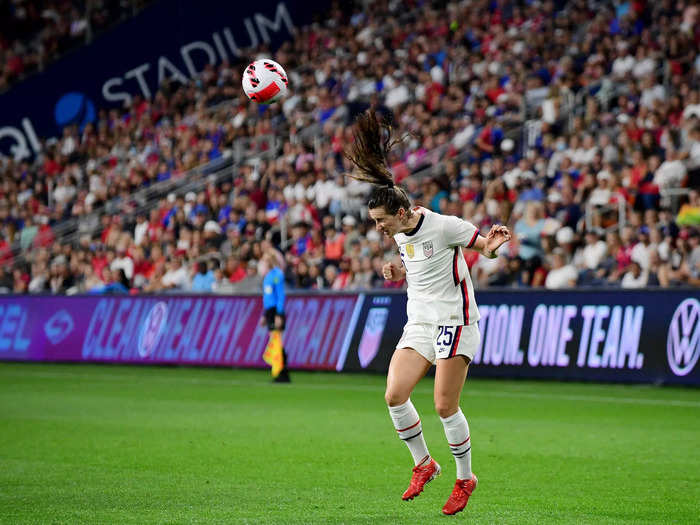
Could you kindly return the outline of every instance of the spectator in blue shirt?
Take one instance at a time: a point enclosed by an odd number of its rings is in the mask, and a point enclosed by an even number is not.
[[[103,275],[106,283],[103,285],[97,286],[87,291],[87,293],[91,295],[105,295],[128,294],[130,284],[123,269],[113,272],[107,267],[103,269]]]
[[[197,266],[198,270],[197,274],[194,277],[192,283],[192,292],[201,293],[211,293],[213,290],[213,286],[215,279],[213,272],[208,269],[206,262],[200,261]]]
[[[162,181],[167,180],[171,178],[171,172],[166,163],[162,162],[161,162],[159,166],[159,169],[157,175],[157,181]]]

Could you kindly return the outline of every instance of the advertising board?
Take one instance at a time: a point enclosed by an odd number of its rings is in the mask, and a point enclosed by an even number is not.
[[[553,292],[529,291],[478,291],[481,341],[470,369],[470,377],[504,377],[700,385],[700,295],[693,290],[636,291],[609,290]],[[266,367],[261,357],[267,341],[267,330],[260,326],[262,307],[260,296],[164,296],[61,297],[51,296],[0,296],[0,360],[49,361],[76,361],[247,367]],[[286,301],[287,327],[283,340],[291,369],[385,372],[406,320],[406,294],[376,291],[357,294],[291,294]]]
[[[34,361],[75,361],[251,367],[267,367],[261,358],[269,334],[259,323],[262,313],[262,303],[259,296],[228,297],[214,296],[104,297],[28,297],[7,296],[0,298],[0,359]],[[298,369],[335,370],[350,341],[348,335],[354,329],[351,319],[358,299],[357,295],[296,295],[288,298],[286,308],[288,328],[284,342],[290,367]]]
[[[556,292],[546,291],[477,291],[477,297],[481,318],[479,322],[481,342],[469,372],[474,377],[515,377],[657,383],[700,384],[700,293],[694,290],[627,291],[616,289]],[[344,369],[386,371],[394,348],[400,337],[406,318],[406,295],[373,293],[366,295]]]

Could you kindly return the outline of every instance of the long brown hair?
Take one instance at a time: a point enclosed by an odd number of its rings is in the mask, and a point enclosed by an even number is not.
[[[411,204],[407,194],[403,189],[395,184],[392,174],[388,166],[388,155],[393,146],[402,141],[404,137],[394,138],[391,127],[384,119],[380,122],[374,110],[370,109],[358,117],[353,128],[354,141],[344,152],[345,157],[349,159],[357,169],[348,175],[358,180],[368,182],[374,185],[367,204],[369,208],[384,207],[387,213],[395,215],[401,207],[410,213]]]

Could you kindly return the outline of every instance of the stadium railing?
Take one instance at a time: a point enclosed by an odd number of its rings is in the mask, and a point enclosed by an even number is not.
[[[626,213],[627,209],[625,197],[619,193],[615,193],[616,202],[612,204],[602,205],[596,205],[590,202],[586,202],[585,211],[585,224],[588,231],[593,230],[598,227],[595,223],[596,217],[611,212],[617,212],[617,222],[607,227],[601,227],[607,232],[612,232],[622,230],[626,225]]]

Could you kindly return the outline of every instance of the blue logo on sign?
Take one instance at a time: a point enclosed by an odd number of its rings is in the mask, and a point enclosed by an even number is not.
[[[55,105],[54,113],[56,124],[60,127],[74,124],[78,124],[82,130],[87,123],[95,121],[96,117],[96,112],[94,104],[85,94],[77,92],[71,92],[62,96]]]
[[[63,341],[72,331],[74,327],[74,323],[72,318],[66,310],[60,310],[53,315],[46,323],[44,327],[44,331],[48,340],[54,345],[55,345]]]

